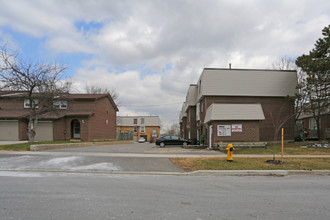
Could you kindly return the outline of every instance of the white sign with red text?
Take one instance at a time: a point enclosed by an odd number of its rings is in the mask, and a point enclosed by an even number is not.
[[[242,132],[242,124],[232,124],[232,128],[231,131],[234,132]]]

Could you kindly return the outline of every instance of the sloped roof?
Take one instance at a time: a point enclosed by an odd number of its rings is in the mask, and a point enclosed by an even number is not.
[[[262,104],[256,103],[241,103],[214,103],[208,107],[204,121],[204,123],[207,123],[211,121],[220,120],[264,120],[265,118],[261,105]]]
[[[297,79],[297,75],[296,71],[265,70],[247,69],[227,69],[205,68],[202,73],[198,82],[198,90],[197,101],[203,96],[258,96],[277,97],[294,96],[296,92]]]
[[[117,106],[113,100],[109,93],[103,94],[70,94],[72,93],[66,95],[67,100],[68,99],[79,100],[96,100],[104,98],[108,98],[110,102],[116,111],[120,111],[119,110]],[[27,96],[27,92],[23,91],[0,91],[0,98],[23,98]],[[33,95],[37,97],[40,94],[38,93],[34,93]]]
[[[194,106],[196,105],[197,91],[197,85],[195,84],[191,84],[188,89],[188,91],[186,97],[186,103],[185,107],[184,112],[186,112],[189,106]]]
[[[21,110],[17,109],[19,110],[14,109],[12,110],[5,109],[7,110],[1,109],[0,110],[0,118],[15,118],[15,119],[24,117],[29,114],[29,112],[23,109]]]
[[[66,111],[60,111],[56,113],[52,112],[51,113],[47,113],[40,115],[39,119],[56,119],[65,117],[80,116],[90,116],[94,114],[94,112],[93,111],[77,110],[71,110]],[[28,110],[22,109],[23,110],[19,110],[13,109],[14,110],[9,109],[3,110],[4,109],[0,109],[0,118],[2,119],[7,118],[12,119],[16,119],[28,117],[29,113]]]

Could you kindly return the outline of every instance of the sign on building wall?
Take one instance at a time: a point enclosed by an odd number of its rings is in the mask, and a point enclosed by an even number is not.
[[[242,132],[242,124],[232,124],[232,132]]]
[[[220,136],[231,136],[231,125],[218,125],[217,128],[217,135]]]

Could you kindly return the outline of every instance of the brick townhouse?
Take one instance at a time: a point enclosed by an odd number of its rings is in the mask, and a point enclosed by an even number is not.
[[[144,137],[146,141],[153,141],[157,138],[160,137],[160,120],[159,116],[117,116],[117,131],[129,131],[133,133],[133,137],[134,141],[138,141],[140,137]]]
[[[200,140],[207,144],[208,147],[213,148],[218,142],[257,142],[261,141],[266,142],[280,139],[279,134],[275,135],[275,129],[282,126],[285,130],[285,140],[294,140],[294,102],[289,97],[294,96],[296,92],[297,78],[296,71],[261,70],[253,69],[232,69],[204,68],[204,69],[197,83],[189,86],[188,92],[180,114],[180,130],[183,137],[193,141]]]
[[[35,141],[55,141],[76,139],[83,141],[90,141],[104,139],[116,139],[116,112],[119,110],[109,94],[68,94],[66,99],[53,104],[58,109],[56,113],[50,113],[41,115],[37,124]],[[24,92],[0,91],[0,140],[27,140],[27,121],[29,109],[28,101]]]
[[[300,116],[298,121],[297,121],[295,133],[297,139],[316,139],[318,138],[316,121],[311,112],[303,112]],[[323,139],[330,139],[330,107],[328,107],[320,116],[320,138]]]

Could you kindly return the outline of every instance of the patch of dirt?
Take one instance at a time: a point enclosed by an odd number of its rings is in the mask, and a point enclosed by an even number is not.
[[[279,160],[267,160],[266,163],[273,164],[281,164],[283,163]]]

